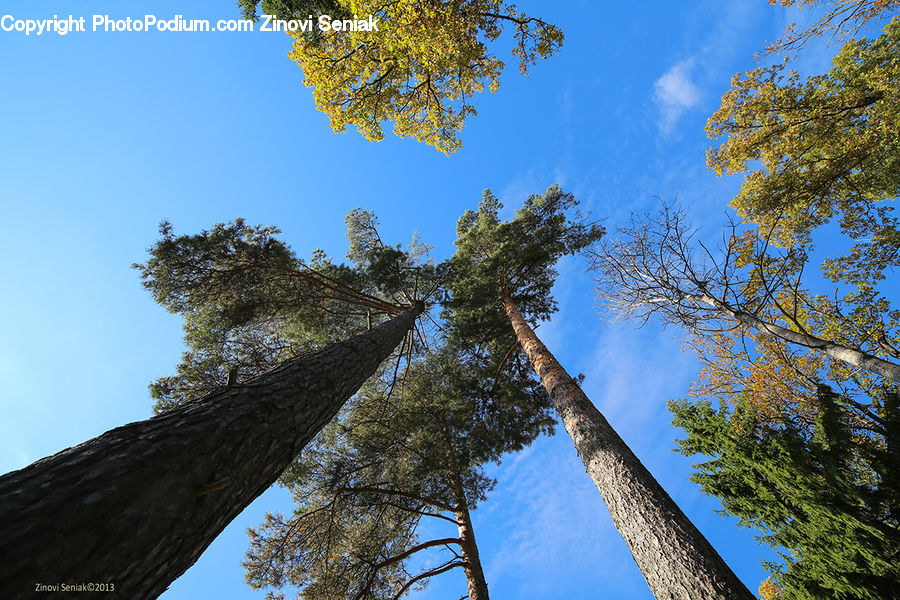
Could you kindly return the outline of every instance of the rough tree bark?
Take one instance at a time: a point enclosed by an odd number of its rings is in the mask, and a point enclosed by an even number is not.
[[[148,420],[128,424],[0,477],[0,597],[7,599],[32,598],[37,585],[113,583],[116,596],[137,600],[156,598],[195,561],[227,524],[271,485],[305,445],[331,419],[405,336],[424,306],[418,302],[398,316],[365,333],[282,364],[268,372]],[[96,596],[85,592],[65,597]]]
[[[500,300],[521,345],[538,375],[586,467],[587,471],[603,497],[616,527],[625,540],[656,600],[692,600],[696,599],[751,600],[755,598],[638,459],[541,341],[521,315],[510,294],[501,288]]]
[[[454,514],[458,527],[460,547],[468,586],[468,600],[489,600],[488,589],[479,555],[465,493],[457,473],[454,472],[451,486],[454,499]]]

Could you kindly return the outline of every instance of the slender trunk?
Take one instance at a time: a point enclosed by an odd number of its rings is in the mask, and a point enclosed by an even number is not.
[[[468,502],[458,473],[452,473],[451,478],[451,489],[454,500],[454,513],[458,527],[460,544],[468,588],[468,600],[489,600],[488,588],[481,564],[468,507]]]
[[[266,373],[150,419],[126,425],[0,477],[0,569],[0,598],[31,598],[38,584],[111,584],[117,596],[137,600],[155,598],[194,563],[216,536],[254,499],[270,487],[298,453],[337,412],[405,336],[423,308],[419,302],[396,317],[363,334],[284,363]]]
[[[517,337],[538,375],[586,467],[588,473],[601,493],[616,527],[627,543],[656,600],[729,599],[753,600],[753,596],[638,459],[540,340],[521,315],[509,294],[502,289],[500,299]]]
[[[443,438],[447,463],[446,475],[449,481],[450,492],[453,499],[453,511],[458,528],[461,552],[464,570],[466,575],[468,592],[468,600],[489,600],[488,588],[479,555],[469,511],[469,503],[464,490],[462,479],[460,474],[461,470],[453,446],[448,426],[442,414],[439,418],[442,426]]]
[[[900,383],[900,365],[857,349],[817,337],[810,334],[791,330],[773,323],[768,322],[751,313],[737,309],[708,295],[692,294],[685,293],[684,296],[713,307],[721,313],[753,328],[762,333],[768,334],[788,342],[819,351],[830,357],[877,374]]]

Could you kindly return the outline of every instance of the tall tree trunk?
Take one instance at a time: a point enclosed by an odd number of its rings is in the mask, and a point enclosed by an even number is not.
[[[627,543],[656,600],[729,599],[750,600],[754,597],[648,471],[540,340],[519,312],[509,293],[501,289],[500,300],[521,345],[538,375],[586,467],[588,473],[601,493],[616,527]]]
[[[468,592],[468,600],[489,600],[488,589],[481,563],[475,538],[468,506],[468,502],[458,473],[452,473],[451,478],[451,488],[454,501],[454,514],[457,521],[462,558],[465,564],[464,568],[467,580]]]
[[[118,597],[141,600],[155,598],[196,561],[213,539],[254,499],[271,486],[299,452],[338,411],[405,336],[424,307],[419,302],[396,317],[363,334],[284,363],[266,373],[150,419],[126,425],[0,477],[0,571],[0,598],[32,598],[37,584],[86,585],[113,584]]]

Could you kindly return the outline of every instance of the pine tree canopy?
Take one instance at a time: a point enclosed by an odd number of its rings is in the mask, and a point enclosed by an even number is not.
[[[304,452],[280,479],[294,493],[298,506],[292,519],[272,514],[254,534],[246,565],[249,581],[256,587],[300,586],[304,599],[334,597],[389,598],[449,568],[471,568],[475,559],[462,541],[420,541],[416,530],[422,516],[434,516],[472,530],[467,514],[484,498],[495,482],[482,473],[482,466],[530,444],[539,434],[553,431],[548,399],[521,351],[508,350],[502,358],[488,346],[457,344],[457,338],[427,333],[424,324],[397,353]],[[241,378],[254,375],[331,339],[348,336],[416,300],[441,295],[451,266],[432,264],[428,246],[415,237],[407,249],[382,243],[375,214],[357,208],[346,216],[349,245],[346,264],[335,264],[320,250],[308,262],[297,259],[272,227],[250,227],[240,219],[195,235],[175,236],[168,224],[161,226],[162,237],[141,269],[147,289],[167,308],[184,316],[188,349],[173,376],[162,378],[151,386],[160,412],[188,401],[203,391],[221,388],[229,371],[237,368]],[[441,567],[414,575],[404,568],[412,554],[456,543],[465,559],[451,558]],[[549,200],[555,208],[546,209],[538,197],[529,203],[530,210],[551,212],[571,205],[559,194]],[[550,219],[561,232],[567,232],[565,221]],[[554,252],[565,252],[564,242],[550,248]],[[537,285],[549,289],[553,282],[546,279]],[[535,235],[539,226],[534,222],[528,234]],[[521,218],[537,219],[524,210]]]
[[[522,314],[530,321],[546,320],[557,309],[551,291],[557,275],[553,265],[563,256],[574,254],[589,246],[604,234],[603,228],[580,213],[566,216],[578,204],[573,196],[553,186],[543,194],[530,196],[511,221],[501,221],[499,214],[503,204],[487,189],[477,211],[467,210],[457,223],[457,252],[450,261],[447,287],[450,292],[444,303],[445,314],[453,329],[453,335],[476,345],[490,343],[502,354],[515,339],[509,323],[498,302],[498,292],[502,287],[513,297]]]
[[[370,382],[281,479],[293,493],[297,506],[291,518],[270,514],[263,525],[251,532],[251,547],[244,564],[249,582],[255,587],[298,586],[303,600],[335,597],[369,599],[399,597],[407,589],[449,569],[464,566],[454,533],[441,538],[419,539],[418,528],[422,519],[457,522],[467,512],[484,500],[496,482],[481,470],[486,461],[498,462],[505,452],[519,450],[552,427],[547,399],[524,364],[495,380],[494,365],[474,356],[461,356],[446,347],[415,362],[396,386],[389,372]],[[422,552],[434,553],[433,566],[418,573],[408,571],[410,558]]]
[[[284,360],[364,330],[401,311],[403,306],[434,293],[440,270],[427,261],[427,248],[415,240],[409,252],[382,244],[379,237],[364,233],[374,231],[378,224],[373,214],[358,210],[347,215],[351,243],[350,264],[336,264],[322,251],[315,251],[310,261],[299,260],[277,236],[280,232],[274,227],[248,226],[241,218],[195,235],[176,236],[168,223],[161,224],[161,240],[151,249],[148,261],[135,267],[140,271],[146,288],[161,305],[183,316],[187,349],[175,375],[161,378],[150,387],[159,412],[224,386],[230,369],[236,369],[242,379],[264,372]]]

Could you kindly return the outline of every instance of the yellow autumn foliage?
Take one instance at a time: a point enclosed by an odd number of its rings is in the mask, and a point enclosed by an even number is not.
[[[394,134],[424,142],[449,155],[461,147],[459,135],[468,117],[476,114],[471,98],[486,89],[496,92],[505,63],[489,50],[507,25],[513,27],[515,43],[512,53],[524,74],[529,65],[556,52],[562,44],[563,34],[559,28],[519,12],[514,5],[502,0],[403,0],[387,3],[370,0],[340,0],[348,12],[359,17],[377,19],[378,29],[371,31],[329,31],[318,37],[295,33],[294,49],[288,54],[302,68],[307,86],[313,88],[313,97],[318,108],[327,114],[334,132],[342,132],[351,125],[370,141],[383,140],[385,122],[392,122]]]

